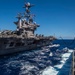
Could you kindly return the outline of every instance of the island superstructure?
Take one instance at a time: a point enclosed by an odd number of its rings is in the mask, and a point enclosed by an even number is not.
[[[37,22],[34,22],[33,17],[36,15],[32,14],[31,13],[30,8],[34,6],[34,5],[29,3],[28,1],[27,4],[26,2],[23,8],[25,8],[25,10],[24,14],[18,13],[18,16],[15,18],[19,19],[15,22],[13,23],[16,25],[17,29],[15,31],[5,30],[0,32],[0,55],[2,55],[18,52],[28,50],[30,50],[40,47],[47,45],[49,45],[52,41],[56,39],[54,36],[47,36],[35,34],[35,30],[39,27],[41,26],[35,23]]]

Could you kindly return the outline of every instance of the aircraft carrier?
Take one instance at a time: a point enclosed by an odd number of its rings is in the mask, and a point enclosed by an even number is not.
[[[25,12],[22,14],[23,13],[18,13],[18,16],[15,18],[19,19],[15,22],[14,23],[16,26],[17,27],[15,31],[10,30],[6,30],[0,31],[0,55],[4,55],[17,52],[28,50],[30,50],[40,47],[48,45],[54,40],[57,39],[53,36],[45,36],[40,34],[40,35],[34,33],[39,26],[40,25],[36,24],[37,23],[33,21],[33,17],[34,19],[35,15],[31,14],[30,8],[34,6],[34,5],[28,2],[25,3],[23,8],[25,8]]]

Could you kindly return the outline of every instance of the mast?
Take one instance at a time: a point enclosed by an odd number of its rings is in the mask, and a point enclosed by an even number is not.
[[[22,24],[22,19],[21,21],[22,16],[21,13],[18,13],[17,17],[15,17],[19,20],[15,22],[14,22],[17,26],[18,31],[20,28],[21,30]]]
[[[40,26],[36,24],[33,20],[33,17],[36,15],[31,14],[30,8],[34,6],[34,5],[29,3],[28,1],[27,3],[25,3],[23,8],[25,8],[25,11],[23,15],[22,16],[20,12],[16,18],[19,20],[17,22],[13,22],[17,25],[18,32],[19,30],[21,34],[27,34],[29,37],[33,35],[34,37],[34,33],[37,28],[38,27]]]
[[[26,19],[27,19],[29,23],[33,23],[33,19],[34,15],[31,14],[30,8],[35,5],[29,3],[28,1],[27,4],[26,2],[23,8],[25,8],[25,10],[26,10],[24,15]]]

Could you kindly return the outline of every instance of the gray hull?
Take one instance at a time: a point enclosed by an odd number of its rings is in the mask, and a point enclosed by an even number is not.
[[[25,51],[35,49],[38,47],[34,44],[32,45],[31,45],[20,47],[18,47],[14,48],[16,47],[12,48],[4,49],[0,50],[0,55],[5,55],[13,53],[22,52],[20,51]]]

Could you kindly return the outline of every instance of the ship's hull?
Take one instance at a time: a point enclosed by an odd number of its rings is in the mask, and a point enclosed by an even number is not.
[[[49,43],[53,41],[45,40],[35,40],[27,39],[29,40],[25,39],[21,40],[23,39],[12,39],[8,38],[10,39],[3,38],[5,39],[1,38],[0,41],[0,55],[5,55],[13,53],[15,53],[23,51],[33,50],[40,47],[45,46],[51,44]],[[24,43],[24,41],[25,41],[25,42]]]
[[[36,48],[36,45],[34,44],[32,45],[25,46],[19,47],[9,48],[0,50],[0,55],[5,55],[13,53],[21,52],[22,51],[31,50]]]
[[[0,50],[0,55],[6,55],[15,53],[23,51],[28,51],[33,50],[44,46],[46,45],[38,45],[38,46],[35,44],[31,45],[21,47],[17,47],[5,49]],[[47,45],[48,45],[48,44],[47,43]]]

